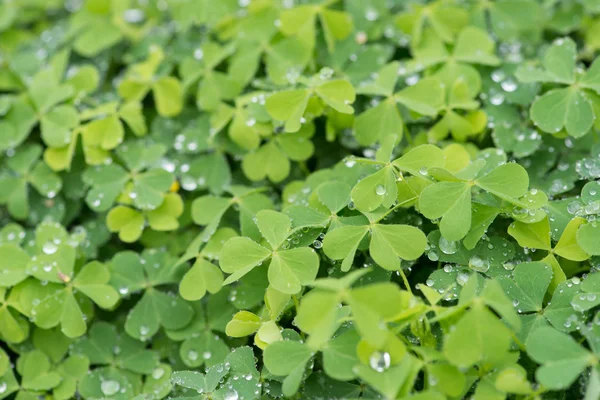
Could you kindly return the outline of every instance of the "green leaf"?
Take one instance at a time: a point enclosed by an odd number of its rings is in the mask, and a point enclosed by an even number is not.
[[[549,327],[542,327],[532,332],[529,337],[526,344],[527,352],[532,359],[543,365],[536,372],[536,377],[539,382],[548,388],[557,390],[566,388],[572,384],[580,373],[589,365],[593,362],[593,356],[568,335]]]
[[[419,199],[419,208],[422,214],[428,218],[433,219],[441,218],[440,227],[442,234],[446,239],[454,241],[462,239],[469,232],[471,225],[471,187],[468,183],[458,182],[440,182],[435,184],[428,186],[421,192]]]
[[[215,293],[220,290],[224,280],[223,275],[217,266],[206,260],[201,258],[198,258],[192,267],[184,276],[179,286],[179,293],[185,300],[192,301],[202,299],[208,290],[209,293]]]
[[[396,177],[391,167],[385,167],[377,172],[363,179],[354,186],[351,193],[352,199],[356,208],[364,212],[370,212],[382,205],[389,208],[396,200],[397,196]]]
[[[320,85],[316,87],[315,92],[325,103],[337,111],[343,113],[350,114],[354,112],[354,109],[349,105],[355,101],[355,92],[353,86],[347,80],[335,80]]]
[[[264,351],[264,361],[265,365],[272,374],[280,376],[286,376],[292,373],[293,371],[304,367],[305,365],[313,355],[310,349],[305,345],[297,341],[287,340],[289,341],[281,341],[270,344]]]
[[[269,96],[266,101],[266,109],[273,119],[281,121],[285,121],[285,130],[288,132],[294,132],[299,130],[301,126],[301,119],[307,106],[310,95],[309,91],[305,89],[300,89],[298,90],[282,91]]]
[[[436,116],[444,104],[445,98],[445,86],[437,77],[427,78],[421,80],[417,83],[402,90],[394,95],[397,101],[409,108],[411,110],[427,116]]]
[[[303,285],[307,284],[314,280],[317,274],[319,266],[319,258],[313,249],[305,248],[298,248],[294,249],[278,251],[274,252],[272,256],[268,274],[270,284],[276,289],[284,293],[295,294],[301,290]]]
[[[589,256],[580,246],[577,241],[577,234],[580,227],[586,222],[583,218],[577,217],[569,222],[565,228],[559,240],[554,249],[555,253],[564,258],[575,261],[581,261],[588,260]]]
[[[488,310],[483,306],[479,304],[475,304],[456,324],[454,329],[447,335],[444,344],[444,353],[450,362],[460,368],[466,368],[480,362],[491,363],[502,361],[509,349],[511,341],[511,333],[509,329]]]
[[[247,273],[252,269],[267,259],[272,254],[269,250],[261,246],[249,239],[244,237],[237,237],[229,240],[225,243],[222,249],[220,259],[220,267],[224,272],[234,274],[226,279],[225,284],[235,281]]]
[[[256,215],[256,223],[263,237],[264,237],[274,250],[279,248],[288,236],[291,228],[291,220],[284,214],[270,210],[261,210]]]
[[[529,178],[524,168],[518,164],[514,163],[510,163],[499,166],[486,175],[476,180],[475,184],[489,193],[493,194],[503,199],[512,199],[524,196],[527,192],[529,185]]]
[[[517,240],[520,246],[546,250],[548,251],[552,249],[550,238],[550,227],[548,218],[541,219],[541,221],[529,224],[517,221],[511,223],[508,229],[508,234]]]
[[[181,84],[176,78],[170,77],[162,77],[153,83],[153,93],[154,99],[159,115],[168,117],[178,115],[181,111],[183,107],[183,90]]]
[[[585,135],[591,128],[595,117],[591,102],[578,90],[571,88],[567,89],[557,89],[549,91],[539,98],[532,104],[531,111],[531,118],[537,126],[545,132],[554,133],[558,132],[564,128],[571,136],[578,137]]]
[[[543,307],[543,300],[553,276],[552,268],[541,262],[532,262],[528,263],[521,263],[515,267],[512,278],[502,276],[498,278],[507,296],[511,298],[515,307],[521,312],[540,312]]]
[[[389,270],[400,270],[400,259],[409,260],[413,260],[419,258],[423,253],[427,244],[427,240],[424,234],[417,228],[407,225],[385,225],[377,224],[372,226],[371,231],[370,256],[382,267]]]
[[[576,237],[578,245],[580,246],[582,250],[591,255],[600,255],[600,226],[594,223],[589,223],[581,226],[577,232]]]

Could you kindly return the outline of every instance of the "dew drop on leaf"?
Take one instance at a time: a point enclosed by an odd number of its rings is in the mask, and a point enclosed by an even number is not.
[[[491,75],[492,80],[497,83],[501,82],[505,79],[506,75],[504,71],[499,69],[494,71],[493,71]]]
[[[46,254],[50,255],[56,253],[56,252],[58,248],[56,244],[51,241],[47,241],[44,245],[43,244],[42,251]]]
[[[502,89],[506,92],[514,92],[518,87],[518,86],[515,80],[511,78],[507,78],[509,79],[504,80],[501,84]]]
[[[384,195],[386,193],[386,189],[383,185],[379,185],[376,187],[376,191],[377,195]]]
[[[5,393],[7,389],[7,385],[6,382],[2,382],[1,384],[0,382],[0,394]]]
[[[470,259],[469,262],[469,266],[474,270],[480,272],[486,272],[489,270],[490,266],[489,261],[482,258],[477,255],[473,255]]]
[[[386,370],[390,367],[391,361],[390,353],[386,352],[374,351],[370,356],[369,360],[369,364],[371,368],[378,372],[382,372]]]
[[[440,239],[438,245],[439,249],[445,254],[454,254],[458,251],[458,247],[457,242],[448,240],[442,236],[440,236]]]
[[[190,350],[187,354],[187,358],[192,361],[196,361],[198,358],[198,353],[196,351],[192,350]]]
[[[103,394],[107,396],[111,396],[115,394],[120,390],[120,383],[114,380],[106,380],[101,383],[101,390]]]
[[[233,390],[226,392],[223,398],[225,400],[238,400],[239,397],[237,391]]]
[[[153,378],[158,380],[159,379],[163,376],[165,372],[164,369],[159,367],[160,368],[155,368],[152,372],[152,376]]]

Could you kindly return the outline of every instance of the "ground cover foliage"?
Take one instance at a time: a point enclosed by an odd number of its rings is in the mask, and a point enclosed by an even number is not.
[[[600,399],[600,141],[600,60],[600,1],[594,0],[313,0],[0,0],[0,399],[239,400],[284,398],[307,399]]]

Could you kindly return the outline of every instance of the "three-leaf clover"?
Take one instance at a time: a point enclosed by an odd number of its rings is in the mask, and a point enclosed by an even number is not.
[[[585,349],[570,336],[550,327],[540,327],[532,332],[527,341],[526,346],[528,355],[536,362],[543,365],[536,370],[536,378],[538,382],[551,389],[559,390],[568,387],[586,367],[597,364],[599,360],[591,353]]]
[[[179,294],[186,300],[191,301],[200,300],[208,292],[212,294],[216,293],[221,289],[224,279],[222,272],[212,261],[219,259],[219,255],[224,244],[228,240],[238,235],[232,228],[220,228],[204,245],[204,237],[200,235],[191,243],[186,252],[180,260],[180,262],[195,258],[195,262],[182,278],[179,287]]]
[[[191,321],[194,314],[192,307],[174,293],[161,291],[159,287],[179,282],[183,274],[182,265],[176,268],[172,268],[175,260],[166,252],[162,253],[155,249],[147,249],[140,255],[131,251],[118,252],[110,262],[111,278],[109,283],[124,297],[139,291],[143,291],[141,298],[131,309],[125,322],[125,331],[132,337],[142,341],[147,340],[156,334],[161,326],[168,330],[179,329],[185,326]]]
[[[398,77],[399,62],[392,62],[379,70],[373,83],[362,84],[356,89],[359,94],[382,96],[386,97],[375,106],[365,111],[356,117],[354,127],[357,140],[363,146],[371,145],[386,135],[393,134],[401,140],[403,127],[403,120],[397,106],[398,102],[410,110],[426,116],[435,117],[444,104],[445,91],[443,83],[437,78],[426,78],[421,80],[414,85],[406,87],[398,92],[394,93]]]
[[[281,23],[279,26],[280,31],[287,36],[294,35],[301,38],[310,44],[311,49],[315,46],[316,24],[317,18],[321,24],[328,50],[333,51],[336,40],[341,40],[347,37],[351,32],[353,27],[352,20],[349,14],[345,12],[333,9],[327,8],[329,2],[325,1],[318,4],[300,5],[283,11],[280,16]]]
[[[174,116],[180,113],[183,107],[183,88],[179,80],[172,76],[158,74],[160,65],[164,59],[164,53],[160,48],[153,46],[149,49],[148,58],[144,61],[131,66],[123,80],[119,83],[118,90],[119,95],[128,102],[137,102],[144,99],[148,92],[152,91],[157,111],[161,116]]]
[[[194,311],[194,316],[188,324],[178,329],[166,329],[166,334],[171,340],[182,343],[179,347],[179,355],[186,366],[197,368],[204,364],[209,367],[222,362],[225,358],[229,351],[229,346],[218,333],[223,333],[227,323],[235,310],[228,300],[228,292],[223,290],[206,299],[192,303]]]
[[[472,208],[471,210],[472,188],[476,187],[501,199],[512,202],[523,196],[527,193],[529,184],[527,174],[524,168],[514,163],[507,163],[499,166],[481,176],[481,171],[469,171],[468,167],[460,173],[452,174],[442,169],[429,169],[439,182],[429,185],[419,195],[419,209],[422,214],[431,219],[441,218],[439,226],[443,236],[449,240],[455,241],[464,238],[471,228]],[[440,171],[439,175],[434,171]]]
[[[530,111],[531,119],[543,132],[556,133],[563,129],[570,135],[574,137],[581,137],[589,131],[594,123],[596,97],[600,90],[600,62],[594,62],[587,71],[583,72],[576,68],[577,50],[575,42],[569,38],[561,38],[556,40],[546,52],[542,61],[543,68],[528,66],[521,66],[516,73],[517,78],[523,82],[546,82],[566,86],[561,88],[549,90],[533,102]]]
[[[355,111],[350,104],[354,102],[356,96],[354,88],[350,82],[342,79],[328,80],[330,76],[328,73],[322,73],[306,82],[308,88],[286,90],[274,93],[266,99],[265,109],[275,121],[281,121],[285,122],[284,128],[286,132],[296,132],[301,128],[306,110],[312,100],[316,98],[323,102],[326,105],[341,113],[351,114]]]
[[[283,293],[295,294],[301,291],[302,286],[312,281],[316,276],[319,266],[319,258],[313,249],[305,247],[290,248],[290,244],[287,240],[292,233],[292,222],[287,215],[271,210],[262,210],[256,213],[256,224],[261,234],[266,241],[266,247],[246,237],[233,238],[227,241],[222,248],[220,258],[220,266],[223,271],[232,275],[225,280],[224,284],[232,283],[263,263],[269,261],[268,274],[269,284]]]
[[[54,198],[60,191],[62,187],[62,182],[59,176],[54,173],[44,162],[39,159],[42,154],[42,149],[40,145],[23,145],[16,154],[6,161],[7,170],[0,172],[0,184],[3,188],[0,198],[0,204],[6,205],[9,212],[15,219],[22,219],[26,218],[29,212],[29,185],[33,186],[40,195],[49,198]]]
[[[96,322],[85,337],[80,338],[72,346],[72,354],[80,354],[87,357],[91,365],[96,367],[82,379],[78,386],[79,393],[86,399],[105,398],[122,400],[129,399],[142,388],[140,374],[152,374],[159,361],[159,355],[154,351],[145,349],[145,344],[125,334],[120,334],[114,325],[104,322]]]

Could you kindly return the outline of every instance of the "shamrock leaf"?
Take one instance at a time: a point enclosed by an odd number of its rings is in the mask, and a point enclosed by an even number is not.
[[[4,288],[0,288],[0,319],[3,323],[0,327],[0,336],[2,340],[8,343],[20,343],[27,339],[29,335],[29,324],[26,323],[24,319],[17,310],[19,309],[18,305],[13,303],[9,299],[7,302],[6,289]]]
[[[549,327],[541,327],[532,332],[526,344],[527,352],[532,359],[543,365],[536,372],[536,379],[542,384],[553,389],[562,389],[568,387],[587,366],[596,362],[594,356],[578,344],[573,338],[566,334]]]
[[[450,175],[442,181],[426,187],[421,193],[419,199],[419,210],[428,218],[441,218],[440,229],[445,238],[453,241],[461,239],[468,233],[471,227],[471,199],[473,185],[503,200],[514,201],[527,193],[528,179],[526,171],[518,164],[511,163],[501,165],[490,171],[485,175],[470,182]]]
[[[120,42],[124,38],[120,26],[116,23],[112,17],[115,8],[109,4],[98,7],[84,7],[78,12],[71,17],[69,29],[76,39],[73,45],[74,49],[80,54],[85,57],[93,57],[102,51]]]
[[[232,43],[222,46],[215,42],[207,40],[201,46],[194,50],[193,57],[185,58],[181,63],[179,70],[182,80],[183,88],[187,88],[195,84],[197,85],[196,94],[196,103],[198,108],[211,111],[217,109],[222,100],[229,100],[235,98],[241,90],[241,82],[239,82],[232,76],[216,69],[227,57],[229,57],[235,49]]]
[[[91,365],[97,367],[89,373],[85,375],[78,386],[79,393],[85,398],[106,398],[125,399],[128,395],[129,398],[141,388],[140,374],[151,374],[158,365],[159,357],[155,351],[145,349],[144,344],[124,334],[120,334],[114,326],[105,322],[96,322],[90,329],[88,335],[79,339],[73,344],[72,353],[84,355],[89,359]]]
[[[457,33],[467,24],[468,18],[468,13],[460,7],[442,2],[435,2],[427,5],[410,4],[410,7],[404,12],[399,14],[396,21],[403,32],[411,35],[411,45],[415,47],[420,45],[423,38],[424,30],[428,27],[434,28],[436,34],[445,42],[449,43],[453,42]]]
[[[323,81],[323,79],[313,79],[309,84],[308,88],[281,91],[271,95],[266,100],[265,106],[267,111],[272,118],[277,121],[285,121],[284,128],[286,132],[295,132],[300,130],[304,116],[306,110],[312,97],[316,95],[318,99],[328,106],[341,113],[352,114],[354,110],[349,104],[353,103],[355,99],[355,91],[352,85],[348,81],[339,79],[340,80]]]
[[[151,90],[153,93],[153,97],[158,113],[162,116],[174,116],[180,113],[183,107],[183,89],[180,81],[171,76],[157,76],[157,71],[164,58],[164,53],[159,47],[151,47],[148,58],[144,61],[137,64],[132,65],[125,77],[119,84],[118,89],[119,95],[128,102],[135,101],[133,102],[141,101]]]
[[[220,197],[211,195],[201,196],[194,200],[191,209],[192,218],[196,224],[206,226],[204,232],[200,235],[203,241],[207,241],[216,231],[223,217],[230,208],[239,210],[239,220],[242,235],[250,237],[257,240],[260,240],[261,235],[253,219],[259,210],[273,208],[272,201],[266,196],[260,193],[262,189],[252,189],[241,186],[232,186],[228,190],[234,197]]]
[[[182,342],[179,346],[179,355],[186,366],[197,368],[204,364],[209,367],[222,363],[229,352],[229,347],[218,333],[224,333],[226,325],[235,310],[228,301],[228,294],[223,290],[202,301],[193,303],[194,315],[191,321],[183,327],[166,331],[167,337],[176,342]]]
[[[42,153],[42,148],[37,145],[24,145],[18,152],[6,162],[8,169],[0,173],[0,183],[5,189],[0,196],[0,204],[6,205],[9,212],[15,219],[23,219],[27,217],[30,208],[29,204],[28,195],[30,184],[42,196],[50,198],[54,198],[60,191],[62,187],[62,182],[59,176],[54,173],[44,162],[38,159]]]
[[[437,78],[426,78],[421,80],[414,85],[407,87],[394,94],[400,63],[393,62],[381,68],[374,83],[362,85],[358,88],[359,93],[364,94],[385,96],[386,98],[375,106],[366,110],[355,119],[354,127],[357,140],[361,145],[369,145],[380,139],[385,135],[392,134],[401,139],[403,120],[396,104],[400,103],[412,111],[431,117],[436,116],[443,105],[445,96],[444,84]]]
[[[353,187],[351,195],[356,208],[363,212],[371,212],[381,206],[390,207],[398,200],[398,188],[396,182],[404,179],[402,172],[407,172],[415,177],[429,181],[429,177],[425,176],[428,168],[441,167],[444,165],[444,156],[441,150],[435,146],[431,145],[421,145],[409,151],[403,156],[395,160],[390,164],[387,160],[380,162],[385,165],[379,171],[362,179]],[[412,195],[416,197],[416,192],[409,186]],[[359,162],[363,160],[358,159]]]
[[[190,322],[193,316],[193,310],[191,306],[175,294],[158,290],[158,287],[179,282],[183,272],[181,268],[171,268],[174,260],[166,253],[160,253],[154,249],[145,250],[141,255],[130,251],[117,253],[110,263],[111,277],[110,283],[124,297],[143,289],[143,294],[137,303],[129,312],[125,324],[125,330],[132,337],[143,341],[155,335],[161,326],[171,330],[182,328]]]
[[[281,15],[281,24],[279,28],[282,33],[287,36],[295,35],[297,37],[302,37],[309,43],[311,43],[310,48],[315,47],[315,40],[316,30],[315,25],[318,18],[327,44],[327,49],[331,52],[334,48],[336,40],[341,40],[347,37],[351,32],[353,27],[352,20],[349,14],[345,12],[331,9],[326,6],[316,5],[301,5],[284,11]]]
[[[179,293],[185,300],[192,301],[201,299],[205,295],[207,291],[213,294],[218,292],[221,289],[224,278],[222,273],[218,267],[210,261],[219,260],[219,254],[225,242],[233,237],[237,236],[236,232],[229,228],[221,228],[215,232],[208,242],[201,248],[192,243],[186,255],[182,259],[196,258],[192,267],[186,272],[181,281],[179,287]],[[200,236],[201,240],[204,238]]]
[[[472,98],[478,93],[481,87],[481,78],[479,72],[469,64],[499,65],[499,59],[494,55],[495,43],[484,30],[470,26],[461,30],[450,53],[441,38],[431,29],[423,29],[421,42],[412,48],[414,59],[408,62],[402,73],[408,74],[442,64],[436,73],[448,87],[459,78],[465,83],[464,95]]]
[[[533,103],[530,110],[531,118],[537,126],[545,132],[554,133],[564,129],[572,136],[580,137],[586,134],[591,128],[595,118],[595,113],[593,103],[593,95],[600,87],[596,82],[596,70],[600,67],[599,63],[593,63],[587,72],[580,74],[576,72],[576,44],[569,38],[562,38],[555,41],[545,54],[542,62],[543,68],[530,67],[520,67],[515,74],[522,82],[549,82],[567,86],[566,88],[554,89],[547,92]]]
[[[301,162],[307,160],[313,155],[314,147],[310,139],[314,135],[315,131],[314,124],[302,126],[297,132],[280,134],[274,137],[267,143],[256,150],[252,151],[245,155],[242,164],[242,169],[245,175],[252,181],[257,181],[267,178],[271,181],[277,183],[287,178],[290,172],[290,160]]]
[[[576,311],[582,312],[590,309],[600,304],[600,299],[598,299],[600,296],[600,276],[596,274],[592,274],[582,281],[580,288],[582,293],[574,296],[571,304]]]
[[[177,229],[179,226],[178,218],[183,214],[183,202],[180,196],[174,193],[165,194],[162,203],[156,208],[150,211],[140,212],[126,206],[119,206],[115,207],[107,214],[106,221],[107,226],[110,231],[119,233],[119,237],[122,241],[130,243],[138,240],[145,228],[146,221],[151,228],[157,231],[168,231]]]
[[[479,6],[474,10],[478,27],[484,28],[488,26],[486,21],[489,21],[491,29],[499,39],[505,41],[536,34],[542,21],[540,17],[542,14],[539,4],[531,0],[509,0],[490,4],[489,7]]]
[[[276,289],[284,293],[294,294],[299,292],[303,286],[314,279],[318,271],[319,261],[314,250],[303,247],[290,249],[286,239],[291,235],[291,220],[284,214],[269,210],[261,210],[256,215],[256,223],[262,235],[267,241],[269,248],[263,246],[246,237],[234,238],[227,241],[222,249],[220,259],[220,266],[223,271],[231,274],[223,283],[228,284],[237,280],[262,263],[270,260],[268,271],[269,283]]]

